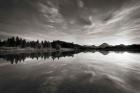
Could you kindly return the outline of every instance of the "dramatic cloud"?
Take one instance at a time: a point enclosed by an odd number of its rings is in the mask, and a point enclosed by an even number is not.
[[[0,35],[1,39],[4,39],[11,36],[16,36],[18,35],[24,38],[29,39],[38,40],[36,39],[42,40],[47,39],[45,40],[50,40],[50,41],[58,39],[66,41],[79,43],[82,44],[100,44],[106,42],[110,44],[118,44],[123,43],[125,44],[140,43],[140,4],[139,0],[84,0],[0,0]]]

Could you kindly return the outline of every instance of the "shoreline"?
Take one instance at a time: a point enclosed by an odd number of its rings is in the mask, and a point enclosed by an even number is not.
[[[77,51],[75,49],[71,48],[62,48],[58,50],[54,48],[39,48],[41,49],[37,48],[33,48],[27,47],[27,48],[13,47],[0,47],[0,54],[11,54],[16,53],[14,54],[23,53],[40,53],[55,52],[66,52]],[[122,49],[110,48],[112,49],[106,48],[97,48],[93,49],[82,49],[84,50],[80,49],[81,53],[82,51],[86,52],[84,51],[88,52],[97,51],[101,51],[112,52],[110,51],[119,52],[127,52],[125,51],[130,52],[135,52],[140,53],[140,50],[138,49]]]
[[[74,51],[74,49],[68,48],[62,48],[59,50],[52,48],[43,48],[39,49],[35,48],[25,48],[11,47],[1,47],[0,50],[0,54],[5,54],[9,53],[7,54],[16,53],[27,53],[34,52],[32,53],[41,52],[63,52]]]

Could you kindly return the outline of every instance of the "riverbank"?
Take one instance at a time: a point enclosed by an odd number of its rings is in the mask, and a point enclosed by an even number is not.
[[[11,54],[9,53],[28,53],[33,52],[31,53],[38,52],[55,52],[60,51],[61,52],[70,51],[74,51],[74,49],[68,48],[62,48],[59,50],[57,50],[53,48],[39,48],[41,49],[35,48],[31,48],[27,47],[29,48],[25,48],[11,47],[0,47],[0,51],[1,55],[2,53],[6,54],[5,53]]]

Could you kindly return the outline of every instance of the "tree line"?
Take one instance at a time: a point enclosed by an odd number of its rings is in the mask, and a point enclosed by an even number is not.
[[[43,40],[45,41],[38,41],[40,40],[32,41],[28,41],[25,39],[21,38],[17,36],[18,37],[13,37],[6,39],[8,40],[2,40],[4,41],[0,40],[0,47],[12,47],[27,48],[27,47],[34,48],[40,48],[38,49],[43,48],[53,48],[60,49],[61,47],[66,48],[76,48],[74,49],[79,48],[83,47],[82,46],[77,44],[72,43],[74,42],[71,43],[63,41],[57,40],[51,42],[49,41]]]
[[[26,48],[30,47],[31,48],[35,48],[39,49],[44,48],[54,48],[58,50],[62,48],[71,48],[75,50],[86,51],[97,50],[101,51],[99,50],[112,51],[130,51],[128,50],[140,51],[140,44],[127,45],[123,45],[123,44],[113,46],[106,43],[104,43],[99,46],[92,45],[92,46],[83,45],[75,44],[72,42],[68,42],[57,40],[51,42],[49,41],[43,40],[45,41],[38,41],[40,40],[32,41],[27,41],[26,39],[20,38],[18,36],[16,37],[12,37],[5,40],[0,40],[0,47],[13,47]]]

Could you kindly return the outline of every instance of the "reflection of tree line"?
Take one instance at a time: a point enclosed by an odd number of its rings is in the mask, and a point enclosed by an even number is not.
[[[90,51],[67,51],[63,52],[59,51],[55,52],[38,52],[34,53],[36,52],[32,53],[22,53],[8,54],[0,54],[0,58],[4,59],[5,60],[10,61],[12,65],[13,64],[16,63],[17,64],[19,62],[24,62],[26,58],[31,58],[32,59],[36,58],[38,60],[40,58],[45,60],[49,58],[52,58],[53,60],[58,59],[62,57],[74,57],[74,54],[77,54],[81,52],[91,52],[92,53],[99,52],[104,55],[108,55],[111,51],[102,51],[92,50]],[[125,51],[113,51],[111,52],[120,53],[124,53]],[[134,53],[138,53],[140,52],[130,51],[126,51],[128,52]]]
[[[92,51],[87,51],[89,52],[96,53],[94,52],[99,52],[104,55],[107,55],[112,52],[115,53],[120,53],[121,54],[126,52],[131,53],[140,53],[140,51],[134,51],[130,50],[132,51],[127,50],[129,51],[125,50],[124,51],[118,50],[120,51],[114,50],[90,50]]]
[[[78,51],[71,51],[63,52],[57,51],[59,52],[51,52],[41,53],[43,52],[35,53],[26,53],[14,54],[10,54],[0,55],[0,59],[1,58],[5,60],[12,62],[10,63],[12,64],[20,62],[24,62],[26,58],[31,58],[32,59],[36,58],[38,60],[40,58],[45,60],[49,58],[52,58],[54,60],[57,58],[58,59],[62,57],[73,57],[75,53],[76,54],[80,52]]]
[[[108,55],[110,52],[119,53],[124,53],[126,51],[106,51],[100,50],[102,51],[96,50],[91,50],[93,51],[88,51],[93,53],[98,52],[104,55]]]

